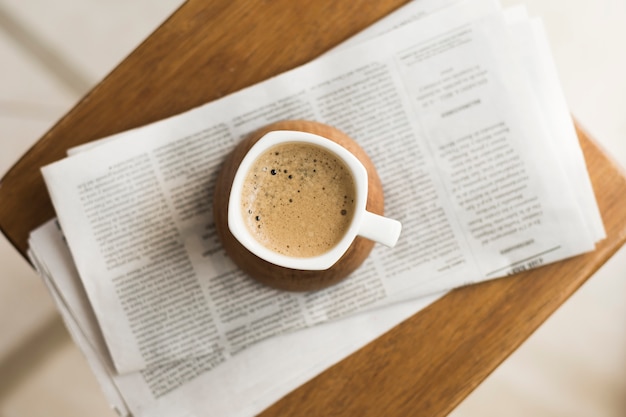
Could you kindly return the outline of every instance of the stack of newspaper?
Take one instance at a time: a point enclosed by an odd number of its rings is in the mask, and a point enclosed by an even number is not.
[[[53,296],[73,338],[85,354],[112,406],[123,416],[252,415],[436,299],[443,292],[463,285],[509,275],[593,250],[605,234],[577,137],[560,88],[541,24],[520,8],[501,11],[493,0],[415,0],[336,49],[306,65],[185,113],[71,150],[68,157],[42,169],[58,218],[32,232],[29,254]],[[333,125],[351,135],[371,156],[383,183],[387,215],[403,222],[403,233],[396,248],[377,247],[363,265],[345,281],[328,289],[310,293],[288,293],[265,287],[239,271],[221,249],[212,220],[212,192],[221,162],[243,136],[262,126],[282,119],[310,119]]]

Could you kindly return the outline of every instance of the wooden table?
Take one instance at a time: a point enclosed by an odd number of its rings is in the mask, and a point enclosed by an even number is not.
[[[29,231],[53,217],[54,213],[39,171],[40,167],[63,157],[67,148],[179,113],[263,80],[309,61],[400,6],[403,0],[301,1],[189,0],[81,101],[10,170],[0,184],[0,229],[23,255],[26,250]],[[582,130],[579,134],[609,237],[592,253],[515,276],[456,290],[286,396],[264,412],[262,416],[308,415],[445,416],[513,351],[616,251],[626,240],[626,183],[623,174]]]

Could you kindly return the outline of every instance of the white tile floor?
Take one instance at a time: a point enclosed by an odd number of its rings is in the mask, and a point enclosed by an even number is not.
[[[0,0],[0,175],[94,84],[106,74],[183,1],[179,0],[81,0]],[[513,355],[451,414],[455,417],[492,416],[626,416],[626,250],[622,250],[607,264]],[[45,291],[35,275],[4,239],[0,239],[0,416],[112,416],[85,362],[66,334]],[[581,122],[622,165],[626,166],[626,65],[626,0],[502,0],[505,5],[525,3],[533,14],[544,18],[563,86],[572,111]]]

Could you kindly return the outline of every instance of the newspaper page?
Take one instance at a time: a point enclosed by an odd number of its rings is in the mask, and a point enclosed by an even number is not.
[[[338,51],[275,78],[183,114],[119,135],[116,139],[42,169],[60,221],[117,372],[122,373],[199,356],[213,368],[259,340],[370,308],[524,270],[594,249],[594,229],[579,206],[542,113],[526,70],[520,63],[501,13],[494,12],[492,2],[476,0],[455,6],[345,50]],[[221,250],[212,221],[211,204],[214,179],[225,156],[243,136],[261,126],[280,119],[310,119],[334,125],[354,137],[369,154],[377,168],[385,190],[387,216],[401,220],[404,232],[394,250],[378,246],[362,267],[347,280],[327,290],[302,294],[285,293],[264,287],[240,272]]]

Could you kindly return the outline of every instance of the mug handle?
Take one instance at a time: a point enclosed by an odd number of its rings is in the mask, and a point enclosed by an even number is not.
[[[402,226],[400,222],[380,215],[365,211],[360,229],[358,235],[385,245],[389,247],[394,247],[399,238]]]

